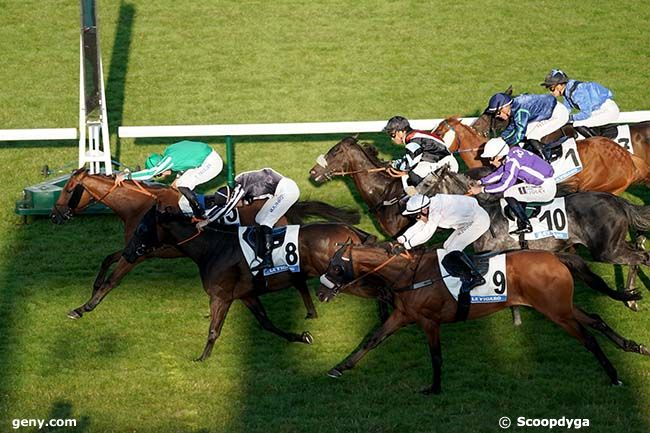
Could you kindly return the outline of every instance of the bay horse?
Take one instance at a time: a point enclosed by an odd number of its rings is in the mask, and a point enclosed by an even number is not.
[[[115,187],[113,176],[90,174],[86,168],[75,170],[63,188],[52,210],[51,219],[55,224],[62,224],[87,207],[96,202],[101,202],[110,208],[124,222],[124,237],[126,245],[143,217],[156,202],[166,207],[178,208],[179,192],[175,189],[161,184],[126,181],[119,187]],[[139,257],[136,262],[130,263],[122,258],[122,250],[109,254],[102,262],[94,282],[91,298],[81,306],[70,311],[67,316],[74,319],[82,317],[84,313],[92,311],[102,300],[137,264],[149,258],[174,258],[184,256],[175,246],[166,245],[152,251],[146,255]],[[299,223],[308,215],[320,216],[330,220],[341,221],[352,224],[360,222],[358,213],[332,207],[325,203],[314,201],[299,201],[279,220],[278,225],[285,225],[289,223]],[[263,204],[264,200],[257,200],[246,206],[238,208],[240,221],[245,225],[253,225],[255,216]],[[307,310],[307,318],[316,318],[317,314],[305,281],[296,279],[295,283]],[[109,267],[117,263],[112,273],[106,277]]]
[[[383,232],[392,237],[396,236],[410,224],[410,220],[401,214],[398,203],[399,199],[405,195],[400,178],[393,175],[387,162],[378,159],[376,148],[359,144],[356,137],[350,136],[340,141],[324,155],[318,157],[317,162],[310,170],[310,179],[319,184],[333,179],[334,177],[348,175],[352,178],[361,197],[368,206],[370,213],[374,215]]]
[[[168,209],[162,211],[159,204],[158,209],[153,208],[157,242],[174,246],[197,264],[203,287],[210,300],[210,323],[207,342],[202,354],[197,360],[203,361],[209,357],[215,342],[219,336],[229,308],[235,300],[241,300],[254,315],[264,329],[290,341],[311,344],[314,338],[307,332],[299,334],[284,331],[273,325],[259,299],[259,295],[289,287],[293,284],[293,278],[286,272],[269,276],[264,279],[252,275],[240,247],[238,237],[238,228],[233,226],[209,226],[199,233],[189,218],[182,214],[170,213]],[[298,245],[301,273],[304,277],[317,277],[324,273],[332,256],[342,243],[359,243],[374,241],[375,237],[346,223],[308,223],[300,228]],[[136,246],[140,245],[143,239],[137,239],[141,231],[137,231],[125,249],[125,254],[132,254]]]
[[[593,137],[576,141],[578,153],[583,166],[583,170],[560,183],[574,191],[599,191],[608,192],[619,195],[631,185],[640,183],[647,184],[650,179],[650,168],[638,158],[633,156],[623,148],[610,139],[602,137]],[[488,163],[479,156],[487,139],[483,132],[462,123],[457,117],[447,117],[432,132],[442,137],[451,152],[458,152],[468,168],[475,168],[484,166]]]
[[[441,392],[441,375],[442,355],[440,341],[440,324],[455,322],[457,304],[443,283],[436,252],[422,250],[415,252],[413,257],[403,255],[393,256],[385,246],[347,244],[341,247],[333,257],[318,290],[319,299],[327,301],[341,291],[345,291],[351,282],[357,284],[367,275],[373,275],[383,280],[384,286],[390,289],[394,297],[395,308],[389,318],[378,329],[367,336],[362,346],[327,373],[333,377],[340,377],[345,371],[353,368],[364,355],[402,327],[415,323],[424,331],[427,337],[433,374],[432,385],[421,391],[426,394],[437,394]],[[597,315],[585,312],[573,304],[573,280],[569,268],[555,255],[547,251],[522,250],[506,252],[507,301],[502,303],[471,304],[468,319],[474,319],[492,314],[507,307],[524,305],[534,308],[574,337],[596,357],[613,385],[621,384],[616,370],[586,327],[598,330],[623,351],[650,355],[647,348],[616,333]],[[423,282],[424,287],[413,290],[414,282]]]

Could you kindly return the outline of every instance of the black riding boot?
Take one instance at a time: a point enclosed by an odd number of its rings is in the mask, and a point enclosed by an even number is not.
[[[574,129],[581,135],[585,138],[589,138],[594,136],[597,134],[591,128],[584,126],[574,126]]]
[[[179,192],[187,199],[192,209],[193,213],[195,217],[201,219],[205,219],[205,212],[198,201],[196,194],[192,190],[187,187],[178,187]]]
[[[463,252],[458,256],[459,261],[466,267],[466,271],[462,277],[463,283],[461,290],[469,291],[475,287],[485,284],[485,280],[476,267],[473,261]]]
[[[528,144],[533,150],[537,154],[543,158],[544,160],[549,161],[551,156],[551,152],[549,148],[544,144],[540,141],[535,139],[527,139]]]
[[[517,229],[510,232],[510,234],[514,234],[518,235],[524,233],[532,233],[532,226],[526,214],[525,209],[521,203],[512,197],[505,197],[505,199],[515,215],[517,219]]]
[[[273,241],[272,236],[272,228],[264,225],[256,227],[256,255],[263,260],[260,263],[252,268],[251,271],[255,271],[273,267],[272,256],[272,245]]]

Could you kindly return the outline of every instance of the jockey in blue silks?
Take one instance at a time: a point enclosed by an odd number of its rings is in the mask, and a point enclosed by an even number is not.
[[[473,195],[483,192],[488,193],[502,193],[517,218],[517,228],[509,234],[532,233],[532,227],[523,207],[520,202],[543,202],[550,201],[554,198],[556,191],[556,183],[553,177],[555,171],[550,164],[531,152],[517,146],[509,148],[506,142],[500,137],[489,140],[486,144],[481,157],[490,159],[491,164],[497,167],[495,171],[479,180],[477,185],[470,187],[468,194]]]
[[[504,93],[497,93],[490,98],[486,112],[504,120],[509,120],[508,126],[500,135],[509,146],[518,145],[526,139],[530,145],[541,155],[548,159],[543,145],[540,141],[543,137],[557,130],[567,123],[569,118],[569,111],[551,95],[523,94],[513,98]]]
[[[571,114],[569,118],[576,130],[586,137],[594,136],[594,132],[589,128],[617,122],[620,112],[618,105],[614,101],[612,91],[595,82],[583,82],[570,79],[562,70],[554,69],[546,77],[541,85],[547,88],[554,97],[563,97],[563,104],[569,111],[576,110],[576,114]]]

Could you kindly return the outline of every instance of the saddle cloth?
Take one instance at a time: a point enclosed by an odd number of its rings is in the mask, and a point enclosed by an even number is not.
[[[612,139],[614,141],[622,147],[626,149],[629,153],[634,154],[633,147],[631,141],[630,125],[604,125],[604,126],[592,128],[593,129],[602,136]],[[576,132],[579,139],[584,139],[580,134]]]
[[[526,207],[527,212],[534,232],[525,234],[524,240],[535,240],[549,237],[553,237],[557,239],[568,239],[569,235],[568,230],[568,219],[566,211],[564,197],[559,197],[550,202],[542,203],[523,203]],[[505,200],[501,198],[500,202],[503,216],[508,219],[508,231],[514,231],[517,227],[516,220]],[[514,239],[519,239],[519,235],[510,235]]]
[[[269,268],[263,270],[263,275],[266,276],[288,271],[295,273],[300,272],[300,260],[298,244],[299,224],[273,228],[273,232],[272,257],[273,267]],[[260,260],[256,255],[256,249],[255,228],[250,226],[240,226],[238,230],[240,246],[246,260],[250,268],[252,263],[256,258]],[[258,271],[254,271],[252,275],[257,275]]]
[[[558,184],[559,183],[569,178],[579,172],[582,171],[583,167],[579,156],[575,139],[569,138],[562,143],[562,153],[560,157],[550,163],[554,170],[554,178]]]
[[[498,254],[494,255],[489,255],[487,272],[481,271],[486,281],[485,285],[477,286],[470,291],[471,299],[471,303],[488,303],[505,302],[507,299],[507,289],[506,258],[506,254]],[[442,264],[442,260],[447,253],[445,249],[437,249],[438,262],[441,274],[444,278],[445,285],[451,294],[457,301],[462,282],[459,278],[451,277]],[[476,262],[476,255],[472,258]]]

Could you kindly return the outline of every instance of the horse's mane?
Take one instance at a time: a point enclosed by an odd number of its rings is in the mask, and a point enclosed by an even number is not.
[[[365,143],[359,142],[356,136],[350,136],[344,139],[354,145],[358,146],[359,148],[372,163],[380,167],[385,167],[390,163],[387,161],[381,160],[378,155],[379,153],[378,149],[373,145],[369,143]]]

